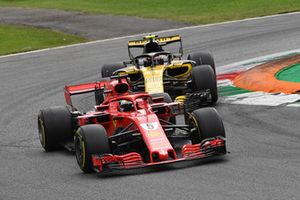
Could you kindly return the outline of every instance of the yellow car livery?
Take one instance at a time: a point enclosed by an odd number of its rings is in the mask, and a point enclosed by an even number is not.
[[[119,64],[104,65],[102,68],[102,77],[108,77],[114,75],[128,75],[128,80],[133,92],[144,91],[151,94],[162,93],[167,93],[174,99],[179,96],[189,93],[197,93],[199,97],[203,97],[205,103],[216,103],[218,98],[214,61],[211,55],[207,53],[196,53],[188,55],[187,59],[182,59],[183,53],[181,39],[177,34],[176,36],[161,37],[153,36],[147,36],[142,40],[128,41],[128,49],[130,61]],[[179,43],[180,45],[178,53],[171,53],[162,48],[171,43]],[[142,54],[137,56],[133,56],[132,49],[143,48]]]

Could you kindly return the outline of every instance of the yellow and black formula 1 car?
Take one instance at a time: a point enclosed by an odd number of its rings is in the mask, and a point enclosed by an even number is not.
[[[217,102],[218,98],[217,86],[216,81],[215,66],[213,58],[210,53],[196,53],[188,55],[186,60],[182,60],[183,52],[181,38],[179,35],[164,37],[158,37],[155,35],[149,35],[142,40],[128,41],[128,49],[130,60],[131,61],[120,64],[110,64],[102,66],[102,77],[109,77],[113,75],[128,75],[129,82],[133,91],[145,91],[152,94],[167,92],[174,99],[180,100],[184,101],[184,96],[188,93],[196,94],[203,99],[203,104],[213,104]],[[178,53],[173,53],[163,50],[163,47],[172,43],[176,44],[179,43],[179,49]],[[136,56],[133,55],[132,50],[139,49],[143,49],[143,54]]]

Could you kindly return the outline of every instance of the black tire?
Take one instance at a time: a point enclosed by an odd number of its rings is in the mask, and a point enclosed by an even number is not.
[[[196,110],[191,113],[189,120],[190,125],[191,125],[196,128],[196,131],[192,132],[191,137],[192,143],[194,144],[199,143],[203,140],[209,138],[219,136],[221,136],[225,138],[225,131],[221,117],[220,117],[215,108],[209,107],[205,107],[207,108],[201,108]]]
[[[172,103],[173,101],[169,94],[167,93],[154,93],[156,94],[151,94],[151,97],[164,97],[164,102],[167,103]],[[172,117],[170,117],[169,122],[174,123],[172,124],[176,124],[176,117],[174,116]]]
[[[91,125],[86,125],[78,128],[78,129],[75,134],[74,140],[75,148],[76,159],[78,164],[82,171],[86,173],[90,173],[94,171],[93,165],[92,162],[92,155],[95,154],[110,154],[111,150],[108,138],[106,131],[102,125],[96,124],[89,124]]]
[[[164,102],[169,103],[173,102],[172,99],[168,93],[154,93],[156,94],[151,94],[151,97],[155,97],[153,98],[158,97],[164,97]]]
[[[61,106],[56,106],[58,107],[53,107],[46,109],[40,110],[39,114],[38,115],[38,124],[39,138],[42,146],[45,150],[46,151],[51,151],[58,150],[60,146],[58,144],[73,140],[73,135],[72,116],[70,112],[67,107]]]
[[[208,89],[210,90],[212,99],[211,100],[211,104],[215,104],[217,102],[218,98],[218,92],[217,85],[216,76],[212,69],[209,65],[201,65],[201,66],[193,68],[191,75],[192,84],[191,87],[192,91],[195,92]]]
[[[113,64],[104,64],[101,69],[101,73],[102,77],[103,78],[112,76],[114,72],[118,70],[127,67],[124,64],[120,63],[117,63]]]
[[[201,53],[193,53],[188,55],[187,58],[189,60],[195,61],[197,63],[193,66],[197,67],[195,66],[206,65],[210,65],[215,73],[215,64],[213,56],[209,53],[199,52]]]

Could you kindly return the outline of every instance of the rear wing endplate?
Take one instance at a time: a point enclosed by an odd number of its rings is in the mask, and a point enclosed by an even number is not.
[[[65,99],[67,104],[72,107],[72,110],[74,110],[73,104],[72,103],[71,96],[76,95],[88,93],[97,91],[102,89],[101,82],[96,82],[94,83],[90,83],[77,85],[65,86],[64,91]]]

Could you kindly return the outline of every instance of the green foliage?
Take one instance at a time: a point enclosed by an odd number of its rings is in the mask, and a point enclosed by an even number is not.
[[[0,55],[19,52],[30,51],[38,49],[46,48],[83,42],[85,39],[70,35],[54,31],[47,29],[40,29],[23,26],[0,25]]]
[[[296,11],[300,10],[300,0],[189,0],[185,1],[181,0],[105,0],[44,0],[40,1],[34,0],[0,0],[0,6],[46,8],[69,10],[92,13],[110,14],[121,15],[138,16],[148,18],[170,19],[179,21],[190,22],[196,24],[201,24],[232,20],[241,19],[250,17],[263,16],[272,14]]]

